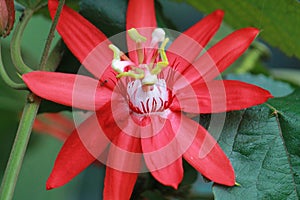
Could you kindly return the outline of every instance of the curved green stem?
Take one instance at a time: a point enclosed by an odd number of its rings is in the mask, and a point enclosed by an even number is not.
[[[40,64],[40,67],[38,67],[42,70],[45,70],[46,68],[46,62],[47,62],[50,49],[52,41],[53,41],[55,30],[56,27],[59,19],[59,17],[62,11],[63,7],[64,3],[65,5],[65,0],[60,0],[59,3],[58,7],[51,26],[48,36],[45,46],[42,56]]]
[[[0,74],[5,83],[9,86],[15,89],[25,89],[27,88],[25,84],[19,83],[15,83],[9,76],[6,71],[2,60],[1,45],[1,39],[0,42]]]
[[[11,53],[12,61],[15,66],[19,72],[20,73],[22,74],[27,73],[32,71],[32,69],[27,66],[24,62],[21,53],[21,43],[23,34],[26,27],[28,23],[34,12],[34,11],[30,9],[26,9],[23,14],[20,18],[19,22],[15,28],[12,38],[11,43]]]
[[[24,156],[26,151],[32,128],[40,103],[40,99],[33,94],[29,94],[27,103],[24,108],[20,123],[18,129],[15,139],[13,147],[11,152],[2,183],[0,190],[0,200],[11,200],[13,197],[15,187],[21,167]]]

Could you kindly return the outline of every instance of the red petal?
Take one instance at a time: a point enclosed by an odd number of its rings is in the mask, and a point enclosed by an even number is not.
[[[126,27],[127,29],[128,30],[132,28],[156,27],[157,26],[156,21],[155,13],[154,0],[148,0],[144,1],[136,0],[129,0],[127,11]]]
[[[107,164],[107,166],[104,187],[104,199],[116,199],[125,200],[130,199],[130,197],[140,169],[142,155],[141,150],[140,138],[130,136],[125,133],[120,133],[113,141],[110,147]]]
[[[112,93],[108,88],[99,86],[99,82],[94,79],[84,76],[76,75],[72,74],[68,74],[53,72],[46,72],[36,71],[25,74],[22,76],[24,81],[32,92],[41,97],[48,100],[61,104],[87,110],[97,110],[110,100]]]
[[[106,170],[105,181],[104,186],[103,199],[106,200],[129,200],[139,173],[134,173],[122,172],[109,167],[107,167]]]
[[[188,149],[184,155],[185,160],[188,162],[197,170],[203,175],[213,181],[220,184],[231,186],[235,185],[235,178],[234,171],[231,164],[229,160],[224,153],[213,137],[211,137],[207,131],[203,127],[199,126],[197,137],[194,141],[190,148]]]
[[[198,70],[201,73],[202,77],[195,77],[191,70],[190,76],[195,78],[192,80],[196,80],[200,78],[204,79],[204,81],[209,81],[215,78],[234,62],[238,58],[245,52],[252,42],[257,36],[259,32],[259,30],[255,28],[243,28],[232,33],[213,46],[194,63],[193,64]]]
[[[178,189],[178,186],[181,181],[182,181],[183,177],[183,170],[182,163],[182,159],[181,157],[179,158],[169,165],[163,168],[156,171],[151,171],[152,176],[161,183],[167,186],[170,186],[174,188],[174,189]],[[164,156],[168,156],[166,155],[161,155]],[[148,167],[148,164],[147,165]]]
[[[175,138],[170,121],[161,119],[153,119],[156,117],[153,117],[151,126],[157,126],[157,124],[163,125],[157,129],[159,127],[148,127],[152,130],[152,136],[143,138],[142,134],[142,146],[144,157],[147,167],[153,176],[160,182],[165,185],[174,187],[176,190],[178,187],[178,185],[181,181],[183,177],[182,159],[181,158],[182,154],[179,150],[177,138]],[[155,129],[160,131],[157,133]]]
[[[119,171],[128,172],[138,173],[140,170],[140,164],[142,152],[141,147],[141,143],[140,138],[138,138],[128,135],[128,133],[121,132],[118,136],[114,138],[110,146],[110,148],[107,162],[106,164],[110,167],[115,169]]]
[[[230,111],[235,110],[239,110],[254,106],[265,102],[273,96],[266,90],[254,85],[238,81],[227,80],[221,81],[215,81],[205,83],[199,83],[193,85],[194,91],[188,90],[184,88],[181,89],[176,92],[177,102],[175,100],[170,107],[174,110],[181,110],[186,112],[195,113],[214,113]],[[195,109],[195,101],[198,100],[199,110]]]
[[[66,6],[64,6],[57,25],[57,29],[64,41],[68,47],[78,59],[95,77],[99,78],[103,73],[105,69],[111,62],[113,58],[113,52],[107,46],[111,43],[107,40],[106,36],[87,20],[79,14],[73,10]],[[58,4],[58,0],[49,0],[48,3],[49,11],[52,18],[54,17]],[[98,46],[102,41],[106,41],[99,46]],[[93,51],[92,56],[90,53]],[[100,63],[102,65],[99,67]]]
[[[74,131],[69,137],[64,144],[58,155],[56,160],[51,174],[47,181],[46,185],[47,189],[51,189],[59,187],[67,183],[92,163],[96,160],[95,155],[100,155],[101,153],[106,147],[109,141],[102,132],[99,128],[98,121],[96,115],[92,115],[76,129]]]
[[[183,155],[186,161],[188,162],[197,170],[203,175],[213,181],[224,185],[233,186],[235,183],[235,178],[234,171],[230,162],[220,147],[217,142],[204,128],[194,121],[184,116],[178,114],[172,113],[170,117],[172,120],[172,126],[174,131],[184,132],[185,134],[181,139],[181,145],[183,149],[187,149]],[[188,145],[188,148],[185,147]]]
[[[143,46],[144,47],[148,47],[151,42],[151,38],[152,32],[155,27],[157,27],[156,20],[154,2],[154,0],[130,0],[128,3],[127,13],[126,24],[126,30],[128,30],[132,28],[134,28],[138,29],[139,33],[147,38],[147,40]],[[135,50],[136,48],[136,43],[132,41],[128,36],[127,39],[127,44],[130,57],[133,61],[137,63],[137,59]],[[144,28],[146,29],[141,29]]]
[[[201,20],[190,28],[181,34],[171,45],[168,49],[168,58],[170,62],[172,67],[175,67],[175,70],[181,73],[191,64],[200,53],[210,40],[215,34],[219,28],[221,24],[224,14],[223,10],[217,10],[212,13],[208,15]],[[180,62],[180,65],[176,65],[177,62]]]

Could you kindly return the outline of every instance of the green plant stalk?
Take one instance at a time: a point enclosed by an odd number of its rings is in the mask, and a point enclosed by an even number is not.
[[[0,42],[0,74],[5,83],[12,88],[17,89],[25,89],[27,88],[25,84],[19,83],[14,82],[9,76],[6,71],[2,60],[1,45],[1,39]]]
[[[45,66],[45,71],[50,71],[52,72],[56,70],[59,65],[60,62],[62,58],[64,51],[63,45],[64,47],[64,45],[62,40],[59,40],[55,45],[51,51],[51,52],[48,57],[48,59]]]
[[[25,9],[25,10],[22,16],[20,17],[19,22],[15,28],[11,41],[11,53],[12,61],[18,72],[22,74],[27,73],[32,71],[32,69],[30,68],[24,63],[21,52],[21,44],[22,38],[25,28],[26,27],[34,12],[34,10],[29,9]]]
[[[41,100],[33,94],[31,92],[28,96],[19,125],[12,150],[9,159],[4,176],[0,190],[0,200],[12,200],[16,184],[21,167],[22,163],[27,147],[29,139],[31,134],[32,128]]]
[[[63,7],[64,3],[65,5],[65,0],[60,0],[59,3],[58,7],[56,11],[56,13],[54,17],[53,22],[50,29],[47,40],[45,46],[42,56],[39,68],[42,70],[45,70],[46,66],[46,62],[47,62],[50,49],[52,41],[53,41],[55,31],[59,18],[60,15],[62,11]]]

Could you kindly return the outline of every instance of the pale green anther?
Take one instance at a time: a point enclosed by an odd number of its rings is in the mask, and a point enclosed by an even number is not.
[[[242,185],[240,184],[236,182],[235,181],[235,186],[241,187],[240,186]]]
[[[120,60],[120,52],[119,48],[112,44],[110,44],[109,47],[114,53],[114,60]]]
[[[117,64],[120,60],[120,52],[119,48],[112,44],[110,44],[109,47],[113,52],[114,54],[114,59],[112,61],[112,67],[115,71],[119,73],[123,72],[118,66],[118,64]]]
[[[137,43],[146,42],[147,38],[138,33],[138,31],[134,28],[130,28],[132,29],[128,30],[128,34],[131,39]]]
[[[165,52],[165,49],[167,42],[168,44],[169,38],[166,38],[161,45],[159,50],[160,56],[162,61],[158,62],[153,70],[151,70],[151,74],[159,74],[162,70],[163,68],[168,66],[169,64],[168,59]]]
[[[141,74],[137,73],[133,72],[135,71],[129,70],[131,71],[119,73],[116,77],[119,78],[126,76],[127,77],[131,77],[135,79],[140,79],[144,78],[144,73],[139,73]]]

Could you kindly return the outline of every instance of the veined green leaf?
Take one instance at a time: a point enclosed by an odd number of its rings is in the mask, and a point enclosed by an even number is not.
[[[214,194],[216,199],[228,199],[232,200],[245,198],[250,199],[299,199],[300,193],[300,96],[300,89],[296,89],[295,92],[288,96],[269,100],[266,104],[251,108],[241,111],[228,113],[227,123],[219,140],[220,145],[229,157],[235,170],[236,176],[236,181],[242,186],[228,187],[224,187],[216,184],[213,188]]]

